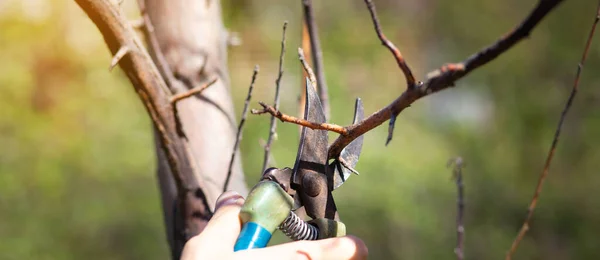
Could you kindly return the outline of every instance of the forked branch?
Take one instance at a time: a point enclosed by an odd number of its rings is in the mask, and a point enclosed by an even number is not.
[[[520,230],[512,244],[510,249],[507,253],[506,260],[510,260],[515,252],[521,240],[522,240],[529,229],[529,225],[535,209],[545,180],[549,172],[549,168],[553,158],[559,139],[563,123],[577,93],[580,79],[581,72],[585,63],[588,53],[595,31],[597,25],[600,18],[600,0],[599,2],[595,17],[588,36],[580,62],[578,65],[571,92],[563,110],[561,114],[559,122],[557,126],[551,146],[549,151],[541,174],[540,175],[533,197],[530,202],[525,220]]]
[[[270,113],[285,122],[290,122],[311,128],[331,131],[341,134],[330,146],[328,153],[329,159],[335,159],[339,157],[343,149],[355,139],[390,119],[390,130],[388,135],[387,142],[391,140],[393,132],[393,125],[396,116],[420,98],[453,86],[455,82],[477,68],[488,63],[528,36],[536,25],[563,0],[540,0],[524,21],[506,35],[493,44],[483,49],[461,62],[443,65],[440,69],[428,73],[425,83],[418,82],[414,83],[414,87],[409,87],[391,103],[358,123],[343,127],[338,125],[325,123],[321,124],[308,121],[284,114],[262,102],[263,110],[253,110],[254,114]],[[365,0],[379,38],[393,54],[406,77],[409,84],[413,73],[405,73],[410,71],[399,51],[382,34],[372,1]]]
[[[344,147],[361,135],[380,125],[389,119],[393,118],[417,100],[430,94],[440,91],[449,87],[454,86],[454,82],[460,79],[475,69],[489,62],[512,47],[517,43],[529,35],[533,28],[552,10],[563,0],[540,0],[532,11],[519,26],[493,44],[473,55],[462,62],[454,64],[448,64],[428,74],[426,81],[422,84],[417,84],[415,88],[408,88],[397,98],[392,103],[376,112],[359,123],[345,127],[347,134],[339,136],[329,148],[329,159],[337,158]],[[376,28],[378,24],[375,13],[371,12]],[[372,3],[368,0],[366,0],[368,8]],[[391,130],[387,140],[391,140]]]

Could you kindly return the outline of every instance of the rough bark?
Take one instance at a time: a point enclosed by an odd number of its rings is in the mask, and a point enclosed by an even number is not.
[[[214,203],[222,191],[228,169],[231,151],[235,143],[237,127],[230,91],[227,64],[227,40],[228,34],[222,22],[220,1],[176,0],[145,0],[145,8],[154,28],[153,32],[170,71],[173,75],[171,85],[172,90],[180,91],[195,88],[215,78],[219,80],[200,94],[177,103],[177,110],[185,138],[189,145],[189,157],[194,159],[196,179],[202,182],[209,206],[214,209]],[[158,172],[166,224],[170,244],[173,245],[174,226],[179,222],[174,217],[175,188],[163,153],[158,149]],[[235,159],[229,189],[237,191],[244,195],[247,193],[240,159]],[[152,58],[157,62],[156,55]]]
[[[212,215],[215,202],[220,193],[228,171],[230,155],[234,146],[236,130],[226,65],[226,42],[227,34],[222,25],[219,2],[209,2],[185,0],[171,1],[149,0],[140,2],[146,34],[154,62],[132,28],[135,23],[129,21],[116,2],[108,0],[75,0],[100,30],[113,57],[110,65],[111,69],[118,65],[126,74],[147,111],[153,125],[158,161],[158,178],[161,189],[167,234],[173,258],[178,259],[187,239],[201,232]],[[233,171],[233,176],[230,187],[242,194],[247,194],[240,161],[235,161]],[[188,96],[188,98],[174,102],[174,96]],[[213,87],[204,90],[209,82],[216,82]]]

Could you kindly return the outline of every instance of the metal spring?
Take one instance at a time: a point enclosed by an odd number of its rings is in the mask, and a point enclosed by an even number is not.
[[[317,240],[319,232],[318,228],[312,225],[307,223],[298,217],[294,212],[290,211],[290,213],[286,219],[282,222],[279,228],[284,234],[293,240],[297,241],[298,240]]]

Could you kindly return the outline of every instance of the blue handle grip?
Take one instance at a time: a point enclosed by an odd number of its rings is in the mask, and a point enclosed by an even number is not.
[[[256,248],[264,248],[268,243],[272,235],[267,229],[254,222],[246,222],[243,226],[239,236],[234,247],[234,251],[246,250]]]

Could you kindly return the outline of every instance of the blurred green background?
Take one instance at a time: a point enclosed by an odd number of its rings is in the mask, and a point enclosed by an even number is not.
[[[109,53],[98,31],[73,1],[0,0],[0,204],[0,259],[164,259],[168,257],[155,174],[155,161],[149,119],[122,71],[108,72]],[[385,147],[386,125],[367,133],[357,175],[335,192],[338,208],[349,232],[362,238],[369,247],[371,259],[452,259],[455,243],[456,187],[446,166],[447,159],[461,155],[468,165],[464,172],[466,195],[465,223],[466,227],[465,252],[467,259],[502,259],[520,227],[548,150],[559,115],[566,100],[591,22],[595,14],[596,1],[566,1],[536,28],[529,39],[457,83],[457,87],[420,100],[398,117],[393,143]],[[600,145],[599,39],[595,41],[583,72],[580,92],[563,129],[562,138],[530,230],[517,253],[516,259],[597,259],[600,255],[600,197],[595,194],[600,186]],[[459,61],[491,43],[521,21],[538,1],[486,1],[376,0],[384,32],[400,49],[419,79],[444,63]],[[403,76],[388,51],[379,44],[363,1],[315,1],[332,108],[332,122],[344,125],[351,123],[354,97],[363,98],[367,115],[388,104],[405,89]],[[282,22],[290,21],[283,82],[282,111],[296,114],[301,78],[296,49],[300,44],[301,14],[300,1],[254,0],[223,0],[225,25],[239,34],[244,44],[229,50],[229,65],[236,108],[240,114],[254,64],[262,66],[252,102],[273,100]],[[242,145],[244,167],[250,186],[257,180],[262,162],[261,142],[268,136],[268,116],[249,116]],[[280,123],[273,153],[277,166],[293,166],[298,137],[298,127]],[[139,15],[134,1],[125,1],[124,8],[133,19]]]

